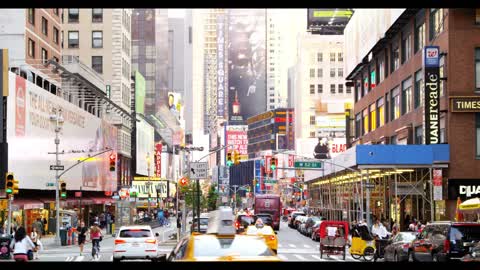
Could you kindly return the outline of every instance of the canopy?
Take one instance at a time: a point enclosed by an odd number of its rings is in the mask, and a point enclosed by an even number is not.
[[[465,201],[459,205],[459,209],[464,213],[480,213],[480,198],[474,198]]]

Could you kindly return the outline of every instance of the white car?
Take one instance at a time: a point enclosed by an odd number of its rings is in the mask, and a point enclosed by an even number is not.
[[[149,259],[153,261],[157,261],[159,257],[159,249],[157,237],[159,236],[157,232],[154,236],[151,226],[122,226],[119,230],[114,242],[113,261],[116,262],[126,259]]]

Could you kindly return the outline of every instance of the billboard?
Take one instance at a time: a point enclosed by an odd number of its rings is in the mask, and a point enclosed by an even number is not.
[[[317,133],[319,137],[329,137],[333,138],[338,137],[346,137],[346,119],[344,114],[325,114],[323,115],[318,115],[315,117]]]
[[[217,116],[224,118],[225,113],[225,83],[226,85],[225,78],[225,15],[220,13],[217,17]]]
[[[228,16],[229,36],[228,46],[228,123],[234,125],[240,125],[245,124],[246,119],[250,117],[266,111],[266,51],[265,28],[266,22],[265,9],[234,9],[229,11]]]
[[[60,142],[59,147],[60,151],[65,150],[65,154],[60,155],[60,162],[66,169],[75,164],[82,159],[86,159],[89,151],[98,152],[108,147],[116,152],[118,131],[116,127],[89,113],[57,96],[10,72],[9,77],[9,88],[11,93],[8,98],[8,126],[7,133],[9,145],[9,170],[15,173],[16,179],[20,180],[20,189],[49,189],[46,184],[55,182],[55,172],[49,170],[50,165],[55,164],[55,156],[48,152],[55,152],[55,123],[49,120],[54,108],[61,109],[61,115],[64,120],[59,136]],[[109,172],[109,156],[111,152],[107,152],[93,158],[89,159],[68,171],[61,179],[67,183],[68,189],[79,189],[95,191],[117,191],[117,172]]]
[[[425,91],[424,97],[425,101],[423,123],[424,136],[423,136],[425,144],[436,144],[440,143],[440,79],[439,68],[440,48],[437,46],[425,46],[423,52],[424,77]]]
[[[137,117],[138,120],[136,124],[136,173],[142,175],[148,175],[148,163],[150,163],[150,175],[154,175],[154,170],[155,166],[154,161],[155,152],[154,143],[154,127],[152,126],[141,117]],[[146,161],[148,157],[149,161]]]
[[[137,198],[149,198],[148,194],[150,193],[150,198],[157,198],[157,188],[158,190],[158,197],[161,198],[167,198],[168,193],[167,192],[167,186],[169,182],[170,181],[164,180],[157,180],[153,178],[150,178],[150,186],[148,183],[148,178],[144,180],[136,180],[132,181],[132,188],[136,189],[138,192]]]
[[[230,151],[234,150],[239,151],[241,160],[248,160],[248,135],[247,137],[248,125],[230,125],[226,127],[226,140],[227,150]]]
[[[336,34],[342,35],[345,27],[353,14],[353,9],[331,9],[309,8],[308,11],[308,17],[307,28],[315,32],[325,33]]]
[[[168,92],[168,107],[171,112],[176,116],[178,120],[181,120],[182,112],[183,114],[183,105],[180,93],[172,92]]]
[[[140,72],[136,71],[135,72],[135,109],[136,113],[145,115],[145,104],[146,86],[145,79]]]

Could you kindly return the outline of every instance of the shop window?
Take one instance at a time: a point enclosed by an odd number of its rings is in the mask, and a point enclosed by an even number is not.
[[[430,27],[429,36],[430,41],[434,39],[437,35],[443,31],[443,23],[444,25],[443,16],[443,9],[430,8]]]
[[[415,144],[423,144],[423,126],[418,126],[416,127],[415,128]]]
[[[311,84],[310,85],[310,94],[315,94],[315,85]]]
[[[70,8],[72,9],[68,9],[68,22],[71,23],[78,23],[79,21],[79,9],[77,8]]]
[[[423,106],[424,102],[424,89],[423,76],[423,72],[424,71],[420,70],[415,73],[415,80],[414,99],[414,108],[419,108],[417,107]]]
[[[323,84],[318,84],[317,87],[317,92],[320,93],[318,94],[323,93]]]
[[[385,110],[384,103],[384,99],[383,97],[379,99],[378,99],[376,103],[376,108],[377,112],[376,115],[377,121],[376,119],[377,128],[383,126],[385,123]]]
[[[399,87],[396,87],[395,89],[391,91],[391,114],[390,118],[392,121],[400,117],[400,94]]]
[[[480,159],[480,113],[476,113],[476,158],[479,159]]]
[[[367,134],[370,131],[369,112],[368,108],[367,108],[363,110],[363,135]]]
[[[479,92],[480,92],[480,48],[476,48],[475,51],[475,79],[476,91]]]
[[[412,95],[412,78],[410,77],[402,82],[402,115],[403,115],[413,110]]]
[[[377,123],[376,108],[376,104],[374,103],[369,106],[370,108],[370,115],[371,127],[371,131],[374,131],[377,127]]]

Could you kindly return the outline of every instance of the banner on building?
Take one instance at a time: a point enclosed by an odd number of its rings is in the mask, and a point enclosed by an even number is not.
[[[156,143],[155,146],[155,158],[154,156],[155,164],[155,170],[154,175],[157,177],[161,177],[161,156],[163,145],[160,143]]]
[[[135,180],[133,181],[132,182],[132,187],[138,191],[137,196],[139,198],[149,198],[148,194],[150,193],[150,198],[157,198],[157,190],[158,192],[158,197],[161,198],[167,198],[167,186],[168,182],[167,180],[153,181],[146,181],[142,180],[142,181]],[[150,184],[147,183],[150,182]]]
[[[135,109],[136,113],[143,114],[145,114],[145,104],[146,88],[146,84],[145,79],[140,72],[136,71],[135,72]]]
[[[434,191],[433,189],[434,195],[434,201],[443,200],[442,187],[442,170],[440,169],[434,169],[433,172],[433,183]]]
[[[143,117],[139,116],[136,125],[136,173],[142,175],[148,175],[150,169],[150,175],[154,174],[153,168],[154,168],[154,152],[155,152],[154,145],[154,127],[144,120]]]
[[[224,118],[225,113],[225,64],[224,66],[225,60],[225,14],[221,14],[217,16],[217,116]]]
[[[439,70],[440,48],[437,46],[425,46],[423,53],[424,79],[424,85],[425,92],[424,96],[425,100],[424,113],[424,126],[424,144],[436,144],[440,143],[440,79]]]
[[[226,143],[228,152],[235,150],[239,152],[241,160],[248,160],[248,138],[247,134],[248,130],[248,125],[227,125],[226,128]]]

